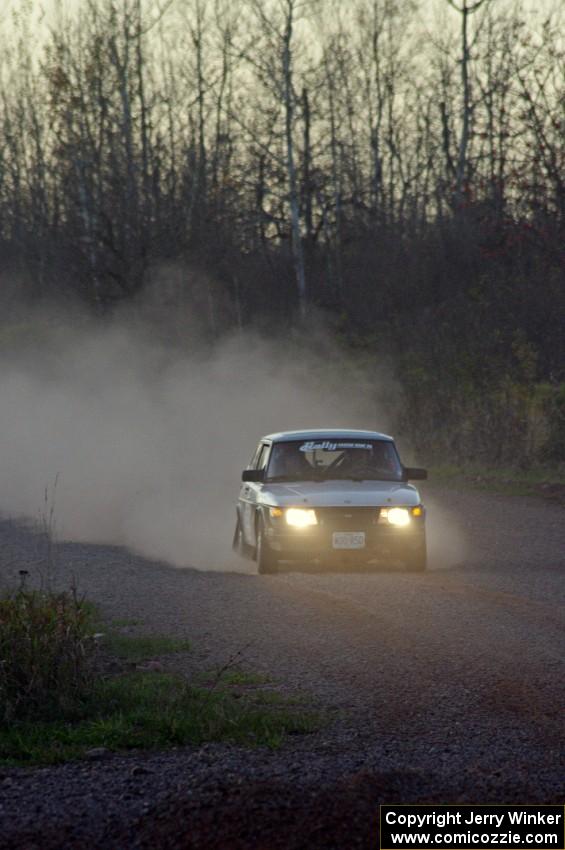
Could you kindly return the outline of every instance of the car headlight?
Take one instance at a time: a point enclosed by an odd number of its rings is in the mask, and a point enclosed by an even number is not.
[[[388,521],[389,524],[400,527],[407,526],[410,522],[410,513],[408,509],[399,507],[394,507],[392,508],[385,508],[381,510],[380,517],[383,521]]]
[[[317,525],[317,519],[315,511],[311,509],[290,508],[285,512],[286,519],[286,523],[291,526],[298,528],[303,528]]]

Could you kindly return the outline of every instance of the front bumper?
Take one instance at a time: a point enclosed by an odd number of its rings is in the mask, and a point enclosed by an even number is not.
[[[317,525],[304,528],[294,528],[287,525],[284,517],[272,519],[268,512],[265,518],[265,540],[280,560],[312,560],[318,558],[341,560],[370,560],[385,556],[403,558],[406,553],[421,547],[425,539],[425,513],[418,517],[412,517],[408,526],[398,527],[379,521],[379,508],[326,508],[316,509]],[[364,544],[363,548],[334,548],[333,541],[334,532],[364,532]]]

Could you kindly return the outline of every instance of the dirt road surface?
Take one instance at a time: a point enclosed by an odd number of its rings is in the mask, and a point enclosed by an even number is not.
[[[278,753],[213,745],[158,754],[111,756],[98,761],[32,771],[4,769],[0,774],[0,848],[22,848],[339,848],[376,847],[378,802],[562,802],[565,795],[564,727],[565,687],[565,508],[540,499],[428,488],[432,534],[430,570],[422,576],[395,571],[328,573],[322,570],[259,577],[250,572],[199,572],[152,562],[118,548],[72,543],[60,543],[57,554],[60,582],[72,575],[109,618],[140,619],[139,629],[189,638],[195,649],[182,662],[187,672],[221,664],[240,649],[247,665],[273,677],[289,690],[306,693],[311,704],[328,710],[332,720],[312,736],[292,736]],[[3,583],[14,581],[20,568],[34,565],[38,557],[38,541],[21,526],[8,520],[0,526],[0,567]],[[234,568],[249,569],[235,560]]]

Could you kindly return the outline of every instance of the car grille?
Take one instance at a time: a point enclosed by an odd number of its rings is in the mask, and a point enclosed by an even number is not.
[[[352,507],[345,506],[341,507],[321,508],[315,508],[319,525],[323,527],[327,530],[336,531],[361,531],[368,529],[376,524],[378,520],[380,509],[375,507]]]

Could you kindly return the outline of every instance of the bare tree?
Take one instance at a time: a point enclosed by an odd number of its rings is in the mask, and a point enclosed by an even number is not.
[[[299,184],[296,136],[296,127],[299,98],[297,91],[295,64],[297,23],[304,18],[317,0],[278,0],[268,11],[261,0],[249,0],[256,19],[260,26],[264,42],[262,50],[246,54],[264,82],[267,82],[282,109],[283,117],[283,134],[284,140],[292,253],[300,316],[305,317],[307,308],[307,289],[302,230],[301,189]]]
[[[455,200],[456,206],[460,206],[464,200],[465,184],[468,172],[468,165],[467,156],[470,138],[473,106],[471,95],[470,74],[471,52],[473,41],[470,37],[469,30],[469,17],[490,0],[475,0],[469,4],[468,0],[462,0],[461,5],[457,5],[455,0],[447,0],[450,6],[461,15],[461,74],[462,96],[461,121],[455,176],[456,181],[455,190]]]

